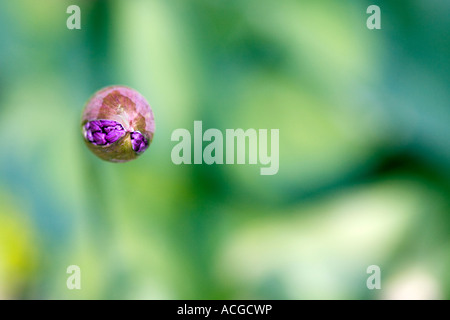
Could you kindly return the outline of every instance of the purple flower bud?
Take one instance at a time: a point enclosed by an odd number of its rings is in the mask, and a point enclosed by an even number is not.
[[[95,145],[109,145],[113,143],[123,137],[126,133],[122,126],[118,122],[113,121],[106,122],[102,120],[100,122],[94,121],[89,122],[84,126],[85,134],[86,139],[91,142]],[[99,127],[98,122],[100,125]]]
[[[92,133],[92,131],[88,130],[86,132],[86,139],[91,142],[92,142],[94,141]]]
[[[93,135],[94,142],[93,143],[97,145],[104,145],[106,144],[105,135],[104,133],[96,132]]]
[[[114,143],[116,141],[124,135],[125,135],[125,131],[119,131],[115,130],[110,132],[106,135],[106,138],[105,138],[108,143]]]
[[[148,144],[144,136],[139,132],[132,132],[131,135],[132,148],[138,153],[142,153],[147,149],[148,145]]]
[[[89,129],[93,132],[98,132],[102,131],[100,126],[94,123],[90,123],[88,121],[87,125],[89,125],[90,124]]]
[[[151,108],[145,99],[137,92],[130,88],[122,86],[111,86],[98,91],[88,102],[83,112],[82,119],[82,130],[85,141],[90,150],[99,157],[104,160],[115,162],[125,162],[134,159],[145,151],[152,141],[155,128],[154,117]]]
[[[100,120],[101,125],[105,127],[108,126],[116,126],[117,124],[117,122],[116,121],[106,120]]]

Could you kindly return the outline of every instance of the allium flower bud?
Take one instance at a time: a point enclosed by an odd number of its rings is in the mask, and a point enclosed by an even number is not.
[[[96,92],[86,105],[82,115],[82,133],[86,143],[92,152],[102,159],[113,162],[125,162],[136,158],[146,150],[152,141],[155,128],[153,112],[151,108],[143,96],[136,91],[130,88],[122,86],[111,86]]]

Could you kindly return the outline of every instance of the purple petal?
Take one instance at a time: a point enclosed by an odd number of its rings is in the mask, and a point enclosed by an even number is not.
[[[108,120],[96,120],[86,123],[85,126],[86,133],[85,135],[87,140],[97,145],[102,145],[109,144],[113,143],[122,137],[126,133],[122,125],[116,121]]]
[[[110,120],[100,120],[102,126],[116,126],[118,123],[116,121]]]
[[[90,126],[90,130],[93,132],[100,132],[102,131],[101,127],[94,123],[91,123]]]
[[[91,126],[93,124],[97,126],[101,126],[101,122],[98,120],[93,120],[95,121],[90,121]]]
[[[116,126],[112,126],[104,127],[104,132],[109,133],[112,131],[123,131],[123,132],[125,131],[121,125],[114,125]]]
[[[132,132],[130,136],[131,137],[132,147],[135,152],[140,153],[144,151],[145,151],[148,146],[148,144],[147,140],[141,133],[136,131],[137,132]]]
[[[94,143],[93,141],[93,143],[98,145],[102,145],[106,144],[106,140],[105,139],[106,135],[103,133],[97,132],[93,134]]]
[[[140,153],[145,151],[147,147],[147,144],[143,141],[140,145],[138,151],[136,152]]]
[[[106,135],[106,138],[105,138],[108,143],[113,143],[122,137],[125,133],[124,131],[112,131]]]
[[[86,135],[87,141],[88,139],[91,143],[93,140],[93,138],[92,131],[88,130],[86,131]]]

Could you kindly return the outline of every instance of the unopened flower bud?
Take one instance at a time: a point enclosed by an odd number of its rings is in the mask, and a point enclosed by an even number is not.
[[[86,105],[82,117],[82,133],[87,145],[92,152],[102,159],[113,162],[125,162],[134,159],[145,151],[152,141],[155,129],[154,118],[151,108],[143,96],[136,91],[130,88],[122,86],[111,86],[96,92]]]

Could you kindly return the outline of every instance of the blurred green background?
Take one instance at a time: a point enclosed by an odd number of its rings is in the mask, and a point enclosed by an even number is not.
[[[450,2],[422,0],[397,1],[193,0],[154,1],[0,0],[0,299],[393,299],[397,298],[450,299],[450,109]],[[147,98],[155,112],[156,132],[152,145],[142,157],[125,165],[99,161],[84,145],[80,131],[80,115],[85,102],[98,88],[118,83],[135,88]],[[280,129],[280,170],[276,176],[260,176],[259,165],[174,165],[171,161],[171,132],[179,127],[193,131],[193,120],[203,120],[203,128]],[[382,7],[382,30],[366,29],[366,8],[373,3]],[[81,30],[66,29],[67,9],[72,3],[81,7]],[[367,267],[375,264],[381,267],[381,290],[366,289]],[[66,267],[75,264],[81,268],[81,290],[68,290]]]

